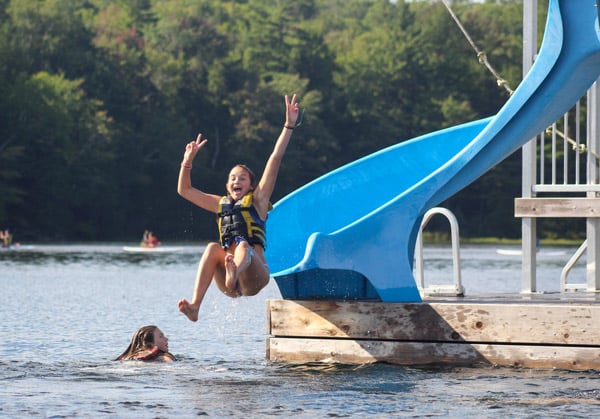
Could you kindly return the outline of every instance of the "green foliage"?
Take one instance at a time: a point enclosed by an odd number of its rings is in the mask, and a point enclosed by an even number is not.
[[[364,155],[416,135],[495,113],[508,97],[482,65],[439,1],[335,0],[0,0],[0,228],[11,227],[16,239],[137,240],[141,231],[149,227],[164,239],[194,239],[214,237],[214,218],[182,200],[175,192],[179,164],[185,144],[201,132],[209,141],[194,165],[193,182],[210,193],[223,193],[227,171],[237,162],[247,163],[259,175],[285,120],[283,95],[297,93],[304,113],[302,126],[297,129],[284,159],[273,201],[324,173]],[[521,3],[517,1],[477,3],[453,2],[464,24],[496,68],[514,89],[521,73]],[[512,199],[520,184],[518,159],[512,158],[448,202],[466,221],[461,233],[500,236],[512,222]],[[494,216],[479,221],[483,212]],[[519,236],[517,227],[506,233]]]
[[[38,235],[53,235],[60,231],[77,231],[79,222],[85,225],[89,220],[75,218],[86,199],[94,199],[96,195],[90,188],[92,183],[103,180],[93,177],[103,175],[88,168],[112,157],[109,148],[109,122],[97,99],[87,99],[81,87],[82,80],[66,80],[63,75],[52,75],[41,71],[29,77],[21,75],[7,93],[11,103],[18,111],[10,132],[13,143],[0,154],[13,170],[11,186],[13,190],[12,197],[20,197],[4,203],[4,210],[10,213],[10,209],[18,208],[26,227]],[[35,223],[31,221],[49,219],[54,224]]]

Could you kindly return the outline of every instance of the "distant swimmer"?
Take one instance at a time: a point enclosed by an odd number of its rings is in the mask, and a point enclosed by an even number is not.
[[[0,238],[1,246],[4,247],[8,247],[12,246],[13,236],[8,229],[4,229],[6,230],[0,230]]]
[[[143,327],[136,331],[127,349],[118,357],[114,360],[128,360],[151,361],[156,361],[171,362],[176,360],[174,356],[169,352],[168,343],[168,339],[158,327],[153,325]]]
[[[145,247],[151,247],[151,248],[159,246],[161,244],[157,237],[152,231],[146,230],[145,230],[143,234],[143,237],[140,246]]]

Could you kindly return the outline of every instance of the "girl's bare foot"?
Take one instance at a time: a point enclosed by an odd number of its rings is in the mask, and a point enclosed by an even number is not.
[[[178,302],[178,308],[180,312],[181,312],[188,317],[190,321],[196,322],[198,319],[199,305],[190,304],[186,299],[183,299]]]
[[[227,254],[225,258],[225,266],[226,272],[225,285],[230,291],[234,291],[236,286],[237,280],[237,267],[234,261],[234,254]]]

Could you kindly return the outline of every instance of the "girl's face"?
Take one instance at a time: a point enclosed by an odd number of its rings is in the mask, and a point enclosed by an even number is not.
[[[168,346],[168,339],[164,334],[159,328],[156,328],[154,332],[154,345],[159,349],[164,352],[168,352],[169,351]]]
[[[230,171],[228,181],[226,187],[228,193],[234,200],[238,200],[252,190],[251,180],[250,175],[247,170],[241,167],[237,166]]]

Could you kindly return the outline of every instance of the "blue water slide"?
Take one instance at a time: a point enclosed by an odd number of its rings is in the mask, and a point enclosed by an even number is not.
[[[278,202],[269,216],[267,259],[283,299],[370,299],[388,302],[419,302],[421,298],[413,276],[414,245],[423,214],[468,185],[511,154],[569,110],[600,75],[600,43],[596,0],[550,0],[547,20],[542,46],[533,67],[510,98],[495,116],[427,134],[382,150],[339,168],[298,189]]]

